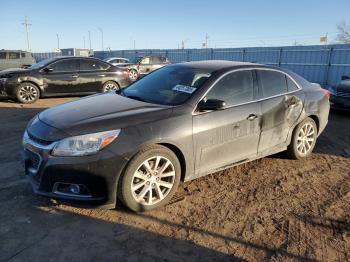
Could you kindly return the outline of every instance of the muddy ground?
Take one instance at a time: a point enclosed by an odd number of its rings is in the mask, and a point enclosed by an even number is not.
[[[34,195],[24,176],[20,160],[21,136],[29,119],[45,108],[74,98],[67,99],[43,99],[33,105],[25,106],[9,102],[0,102],[0,261],[260,261],[264,260],[281,261],[350,261],[350,114],[331,112],[329,126],[320,137],[314,154],[306,160],[298,161],[286,159],[282,153],[221,172],[181,185],[175,202],[155,211],[142,214],[134,214],[121,207],[116,210],[83,209],[61,204]]]

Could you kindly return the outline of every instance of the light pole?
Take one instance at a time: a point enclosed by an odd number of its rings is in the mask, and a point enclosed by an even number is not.
[[[59,36],[60,35],[56,34],[57,42],[57,49],[59,50],[60,49],[60,45]]]
[[[28,28],[28,27],[32,25],[33,24],[28,23],[27,17],[25,17],[25,19],[23,23],[21,24],[25,26],[26,33],[27,43],[27,50],[30,51],[29,35]]]
[[[91,34],[89,29],[88,33],[89,43],[89,48],[91,51]]]
[[[99,27],[98,30],[100,31],[101,35],[102,50],[103,52],[104,50],[104,43],[103,36],[103,32],[102,28]]]

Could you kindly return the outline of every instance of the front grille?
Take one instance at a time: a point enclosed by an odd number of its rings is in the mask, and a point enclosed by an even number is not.
[[[26,154],[28,158],[28,166],[29,168],[33,168],[34,170],[38,170],[40,165],[40,162],[41,160],[39,155],[35,153],[30,151],[31,150],[26,150]]]
[[[52,143],[53,142],[49,141],[43,140],[31,134],[27,131],[27,133],[30,139],[35,142],[42,145],[48,145]]]

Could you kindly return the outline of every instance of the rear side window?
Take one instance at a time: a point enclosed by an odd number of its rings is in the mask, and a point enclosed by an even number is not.
[[[84,60],[80,60],[80,71],[92,71],[101,70],[105,70],[109,67],[108,65],[104,63],[99,61],[83,59]]]
[[[20,57],[20,53],[18,52],[10,52],[8,53],[9,55],[9,59],[19,59]]]
[[[279,72],[266,70],[259,70],[257,71],[261,86],[262,90],[262,97],[264,98],[286,93],[288,89],[287,88],[286,78],[285,74]]]
[[[227,106],[231,106],[252,101],[254,98],[254,88],[252,72],[251,70],[246,70],[244,71],[234,72],[227,75],[220,80],[209,92],[206,97],[208,99],[217,99],[221,100],[225,102]]]
[[[0,52],[0,59],[6,59],[6,52]]]
[[[289,92],[292,91],[298,90],[299,89],[297,85],[295,83],[290,77],[286,76],[288,89]]]
[[[78,60],[76,59],[68,60],[68,59],[66,60],[62,60],[54,63],[50,65],[50,68],[52,68],[54,72],[74,72],[78,70],[78,65],[79,67]]]
[[[152,63],[155,64],[161,64],[165,63],[166,59],[167,58],[161,57],[152,57]]]

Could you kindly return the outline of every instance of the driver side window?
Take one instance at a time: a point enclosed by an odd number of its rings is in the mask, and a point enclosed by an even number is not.
[[[254,98],[254,84],[252,72],[251,70],[240,71],[231,73],[225,76],[217,82],[213,88],[209,92],[206,97],[206,99],[215,99],[224,101],[226,104],[226,106],[232,106],[252,101]]]
[[[150,57],[147,57],[143,58],[140,62],[140,64],[145,65],[151,64],[150,63]]]

